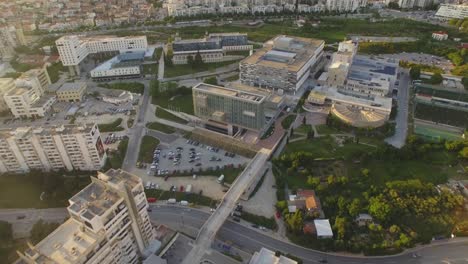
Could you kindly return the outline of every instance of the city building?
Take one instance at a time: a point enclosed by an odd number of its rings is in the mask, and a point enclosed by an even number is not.
[[[55,96],[44,93],[51,83],[47,71],[44,69],[32,69],[22,74],[19,78],[15,80],[15,87],[4,94],[3,98],[11,113],[17,118],[29,118],[44,117],[56,100]]]
[[[9,91],[15,88],[16,87],[15,84],[14,79],[10,78],[0,78],[0,113],[3,113],[8,111],[9,109],[4,98],[4,95]]]
[[[97,81],[117,79],[124,79],[137,78],[141,76],[141,66],[144,60],[145,55],[145,51],[138,51],[136,52],[129,52],[120,54],[114,57],[109,60],[98,66],[90,72],[92,78]]]
[[[317,238],[322,239],[333,238],[333,232],[330,224],[328,219],[314,219],[314,223],[316,231],[317,237]]]
[[[21,28],[17,28],[13,26],[0,26],[0,59],[7,60],[12,59],[15,55],[15,48],[22,45],[26,45],[26,40],[24,36],[23,32]]]
[[[259,49],[255,53],[241,61],[239,66],[240,70],[240,82],[247,85],[269,89],[275,89],[295,93],[299,90],[309,77],[311,72],[322,58],[324,45],[324,40],[295,37],[280,35],[265,43],[263,48]]]
[[[367,0],[326,0],[326,1],[325,5],[327,10],[331,11],[344,12],[354,12],[360,8],[363,8],[367,6]]]
[[[55,41],[62,62],[64,66],[69,66],[70,72],[73,74],[80,74],[80,69],[79,64],[90,54],[109,52],[117,52],[124,53],[130,51],[145,51],[148,47],[146,36],[129,36],[125,37],[109,36],[92,36],[88,37],[84,36],[70,35],[72,36],[64,36]]]
[[[262,133],[276,118],[283,106],[283,97],[270,92],[238,83],[234,83],[229,87],[224,87],[201,83],[192,88],[193,93],[194,111],[195,115],[203,120],[206,128],[225,134],[232,135],[243,129],[252,130]]]
[[[58,263],[63,264],[98,263],[136,264],[140,263],[140,258],[145,250],[155,238],[155,231],[151,224],[147,210],[148,206],[141,178],[124,171],[112,169],[104,173],[98,172],[97,177],[91,177],[91,183],[78,193],[69,199],[67,210],[70,215],[69,219],[36,245],[30,245],[23,253],[19,253],[20,259],[15,263],[22,264]]]
[[[64,83],[56,92],[57,100],[63,102],[79,102],[82,100],[87,88],[87,86],[86,82],[75,82],[71,83]]]
[[[441,31],[436,31],[438,32],[433,32],[432,34],[432,38],[436,40],[443,41],[448,39],[448,35],[447,32]]]
[[[296,194],[289,196],[288,205],[288,209],[290,213],[293,213],[300,209],[310,215],[318,214],[319,216],[323,214],[321,207],[320,201],[313,190],[298,190]]]
[[[433,4],[435,2],[432,0],[398,0],[398,6],[401,8],[405,9],[420,8],[424,8],[429,6]]]
[[[436,13],[435,16],[447,19],[453,19],[451,18],[459,19],[463,19],[467,17],[468,17],[468,4],[458,4],[460,5],[452,4],[440,4],[439,8]]]
[[[254,46],[248,43],[247,34],[235,33],[218,33],[214,34],[210,34],[204,38],[200,39],[181,40],[178,36],[172,45],[173,57],[172,59],[174,64],[187,64],[189,55],[194,59],[199,53],[204,63],[220,62],[226,59],[226,52],[233,51],[252,50]]]
[[[249,264],[297,264],[298,262],[284,256],[276,256],[274,251],[265,248],[261,248],[260,252],[255,252],[254,254],[249,262]]]
[[[37,127],[22,127],[14,129],[0,129],[0,173],[10,172],[13,173],[24,173],[34,169],[47,171],[64,169],[69,171],[74,170],[99,170],[104,164],[106,159],[106,155],[97,125],[93,124],[87,124],[85,125],[69,125]]]

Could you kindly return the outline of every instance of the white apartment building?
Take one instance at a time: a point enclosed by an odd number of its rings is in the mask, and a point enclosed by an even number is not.
[[[16,87],[15,84],[14,79],[10,78],[0,78],[0,114],[9,110],[8,106],[5,101],[4,96],[7,92],[15,88]]]
[[[70,36],[65,36],[60,38],[55,42],[62,62],[64,66],[69,66],[70,72],[73,74],[80,74],[79,64],[90,54],[106,52],[117,52],[124,53],[128,51],[139,51],[146,50],[148,46],[146,36],[134,36],[122,37],[110,36],[104,37],[100,36],[92,37],[87,37],[75,35]]]
[[[431,0],[398,0],[398,4],[400,8],[406,9],[417,8],[423,8],[431,5],[435,1]]]
[[[29,118],[44,117],[56,100],[55,96],[44,94],[51,82],[46,70],[44,69],[34,69],[23,73],[15,82],[15,87],[6,92],[3,96],[3,100],[8,107],[11,113],[17,118]]]
[[[326,0],[326,1],[325,5],[327,10],[331,11],[344,12],[353,12],[359,9],[367,6],[367,0]]]
[[[0,129],[0,173],[24,173],[34,169],[46,171],[64,169],[69,171],[74,170],[99,170],[104,164],[106,159],[106,155],[97,125],[93,124],[88,124],[84,125],[70,125],[39,127],[25,127],[13,129]]]
[[[297,264],[298,262],[284,256],[281,256],[277,257],[274,252],[270,250],[265,248],[261,248],[260,252],[255,252],[250,261],[249,260],[249,264]]]
[[[435,15],[439,17],[450,19],[452,18],[461,19],[468,17],[468,4],[459,5],[451,4],[440,4],[440,6],[438,10]]]
[[[44,239],[36,245],[30,245],[23,253],[19,253],[20,259],[15,263],[20,264],[36,264],[49,263],[72,264],[134,264],[139,263],[143,252],[155,238],[155,231],[151,224],[147,210],[148,206],[142,180],[136,176],[124,171],[111,169],[105,173],[98,172],[97,177],[91,177],[92,183],[68,200],[70,204],[67,208],[70,218]]]

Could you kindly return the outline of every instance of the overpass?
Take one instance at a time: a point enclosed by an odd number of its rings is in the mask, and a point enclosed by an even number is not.
[[[233,183],[228,191],[224,196],[220,204],[214,213],[209,217],[200,230],[195,241],[194,242],[192,250],[187,255],[182,263],[187,264],[200,263],[204,254],[211,248],[211,244],[214,239],[216,234],[235,207],[237,202],[245,190],[252,182],[256,177],[260,177],[263,172],[264,166],[270,155],[270,150],[262,148]]]

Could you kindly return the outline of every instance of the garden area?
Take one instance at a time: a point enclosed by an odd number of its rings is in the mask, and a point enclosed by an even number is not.
[[[61,62],[57,62],[47,67],[47,71],[49,75],[50,79],[52,83],[56,83],[59,79],[60,77],[60,73],[65,72],[67,72],[67,69],[63,66]]]
[[[125,158],[129,140],[128,139],[124,139],[119,142],[117,149],[118,150],[114,150],[110,151],[108,148],[108,158],[104,167],[101,171],[106,171],[109,169],[119,169],[121,168]]]
[[[193,108],[192,89],[182,86],[180,87],[174,82],[160,83],[159,81],[155,80],[151,82],[152,103],[164,108],[172,109],[189,114],[193,114],[194,110]]]
[[[123,119],[121,118],[119,118],[114,121],[110,123],[100,124],[98,124],[99,131],[102,133],[103,132],[113,132],[122,131],[125,129],[121,126]]]
[[[146,163],[152,163],[153,159],[154,150],[156,149],[160,142],[158,139],[150,136],[144,135],[141,142],[138,158],[138,161]]]
[[[104,88],[119,90],[124,90],[133,93],[143,94],[144,92],[144,84],[137,82],[117,82],[113,83],[108,83],[100,84],[97,86]]]
[[[147,125],[145,126],[150,129],[155,130],[168,134],[172,134],[176,132],[176,128],[175,130],[173,127],[162,124],[158,122],[153,122],[145,124]]]
[[[323,250],[362,252],[367,255],[379,255],[399,252],[405,248],[413,247],[416,243],[427,243],[435,236],[449,237],[456,223],[461,221],[464,214],[462,209],[463,201],[462,196],[443,189],[436,190],[435,185],[446,183],[449,178],[457,174],[457,164],[468,158],[468,141],[429,143],[411,135],[407,144],[400,150],[384,144],[377,148],[359,143],[356,138],[349,138],[342,141],[329,136],[299,141],[288,144],[282,156],[273,160],[274,165],[273,170],[276,180],[278,201],[287,199],[285,185],[293,194],[299,189],[314,189],[321,202],[322,208],[334,231],[334,239],[317,240],[314,235],[303,234],[303,223],[312,220],[315,216],[304,213],[289,213],[285,202],[279,202],[276,207],[282,214],[288,229],[288,237],[294,242],[307,247]],[[358,226],[354,220],[360,213],[369,213],[373,218],[373,222],[364,226]]]
[[[159,64],[155,63],[151,63],[153,64],[143,64],[142,67],[142,73],[146,75],[153,75],[157,76],[159,67]]]
[[[218,68],[219,68],[233,64],[237,64],[240,60],[231,60],[233,61],[229,61],[210,63],[202,63],[196,66],[189,64],[174,65],[170,65],[166,64],[166,66],[164,70],[164,78],[168,78],[180,76],[185,75],[193,74],[205,71],[214,71]]]

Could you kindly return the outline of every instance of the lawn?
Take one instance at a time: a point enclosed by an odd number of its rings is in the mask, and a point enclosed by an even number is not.
[[[60,76],[60,72],[64,72],[68,71],[66,69],[61,62],[59,62],[52,64],[53,65],[47,67],[47,71],[49,75],[50,79],[52,83],[56,83],[59,80]]]
[[[237,64],[240,60],[232,60],[234,61],[229,61],[213,63],[204,63],[203,65],[194,67],[188,64],[182,65],[165,66],[164,77],[167,78],[175,77],[179,76],[192,74],[205,71],[214,71],[218,68],[233,64]]]
[[[156,116],[160,118],[164,119],[178,123],[182,124],[186,124],[189,123],[185,120],[165,110],[161,108],[157,108],[156,112]]]
[[[156,75],[158,74],[159,64],[155,63],[151,64],[143,64],[142,66],[142,70],[143,74],[147,75],[148,74]]]
[[[120,140],[117,150],[109,153],[108,159],[104,169],[102,170],[105,171],[110,168],[117,169],[122,168],[122,165],[126,155],[126,153],[128,146],[128,139]]]
[[[56,173],[33,172],[23,175],[3,175],[0,178],[0,208],[43,208],[64,207],[68,205],[68,199],[88,184],[90,183],[90,179],[86,173],[83,177],[69,177],[65,178],[61,175],[65,173]],[[42,192],[46,192],[41,202],[40,197]],[[77,172],[71,172],[64,175],[71,176]]]
[[[336,134],[340,133],[340,131],[333,127],[330,127],[326,125],[318,125],[317,124],[316,129],[319,135],[323,135]]]
[[[285,129],[289,129],[296,118],[296,115],[294,114],[290,114],[292,115],[289,115],[282,120],[281,124],[284,130]]]
[[[152,103],[167,109],[174,109],[174,110],[190,114],[194,113],[193,105],[192,92],[190,88],[184,87],[178,87],[175,82],[171,82],[161,83],[155,80],[151,82],[152,99]]]
[[[121,124],[123,120],[122,118],[118,118],[113,122],[105,124],[98,124],[99,131],[102,132],[110,132],[123,131],[124,129],[125,128],[121,127]]]
[[[110,89],[123,90],[133,93],[143,94],[144,92],[144,84],[137,82],[120,82],[116,83],[108,83],[100,84],[97,86]]]
[[[160,142],[158,139],[150,136],[144,136],[142,139],[141,143],[138,157],[138,161],[144,162],[147,163],[151,163],[153,160],[153,155],[154,151],[159,144]]]
[[[161,132],[168,134],[172,134],[176,132],[176,130],[172,127],[162,124],[158,122],[150,122],[152,123],[147,123],[146,126],[147,128],[160,131]]]

